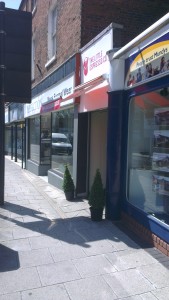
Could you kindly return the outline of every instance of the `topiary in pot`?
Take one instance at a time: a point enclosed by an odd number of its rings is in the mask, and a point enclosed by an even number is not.
[[[65,165],[65,168],[63,180],[63,190],[65,194],[66,199],[69,200],[73,200],[74,198],[74,194],[75,188],[73,180],[67,165]]]
[[[96,171],[96,172],[89,196],[89,202],[91,214],[91,219],[94,221],[101,221],[102,219],[103,211],[105,204],[105,192],[103,186],[101,175],[101,174],[98,168]]]

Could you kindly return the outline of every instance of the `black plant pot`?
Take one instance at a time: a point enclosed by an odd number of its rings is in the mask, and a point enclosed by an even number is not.
[[[69,192],[65,192],[65,194],[66,200],[71,201],[74,199],[74,191],[67,191]]]
[[[91,215],[91,220],[94,221],[101,221],[102,220],[103,212],[103,208],[98,208],[100,209],[96,208],[90,207]]]

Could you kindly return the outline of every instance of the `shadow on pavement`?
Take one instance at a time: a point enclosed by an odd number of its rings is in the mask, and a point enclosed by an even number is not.
[[[12,271],[13,270],[19,269],[19,261],[18,252],[11,249],[1,244],[0,245],[0,272]]]
[[[132,248],[140,248],[133,240],[128,237],[116,226],[109,221],[103,220],[100,222],[95,222],[91,221],[90,217],[83,216],[79,216],[65,219],[58,218],[51,220],[44,216],[44,214],[37,210],[33,209],[9,202],[5,202],[3,209],[11,213],[17,214],[18,218],[7,217],[0,214],[0,218],[11,222],[17,226],[13,228],[14,234],[14,238],[22,238],[24,236],[19,236],[19,232],[20,228],[25,229],[21,234],[23,235],[25,231],[25,238],[27,237],[27,233],[31,231],[37,232],[44,235],[51,237],[60,241],[63,241],[70,244],[76,244],[86,248],[90,248],[89,242],[101,240],[106,240],[112,243],[113,247],[117,247],[115,245],[121,242],[126,243],[126,245]],[[18,237],[16,237],[16,230]],[[27,218],[30,221],[26,221]],[[21,228],[16,227],[18,226]]]

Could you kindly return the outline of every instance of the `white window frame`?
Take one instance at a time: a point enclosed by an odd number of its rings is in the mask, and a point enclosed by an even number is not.
[[[32,37],[32,42],[31,57],[31,79],[34,80],[35,78],[35,37]]]
[[[50,8],[52,9],[49,10],[48,19],[48,55],[47,64],[44,66],[46,67],[50,65],[56,57],[56,47],[57,49],[56,41],[56,37],[57,15],[57,7],[56,5]]]
[[[32,15],[35,13],[37,5],[37,0],[31,0],[31,7]]]

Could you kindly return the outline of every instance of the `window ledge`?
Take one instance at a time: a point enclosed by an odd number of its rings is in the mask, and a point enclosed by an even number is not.
[[[49,67],[54,61],[56,59],[56,55],[55,55],[49,60],[48,61],[45,65],[45,68]]]

